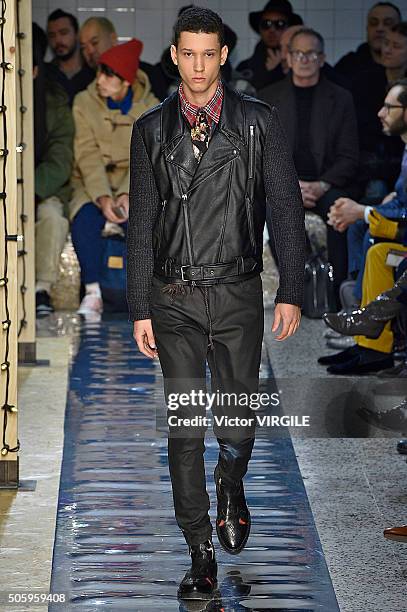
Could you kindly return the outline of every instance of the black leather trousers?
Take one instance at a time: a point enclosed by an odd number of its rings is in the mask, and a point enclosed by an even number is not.
[[[195,287],[191,294],[188,286],[186,295],[171,295],[162,291],[166,284],[154,277],[152,291],[152,324],[163,374],[169,424],[168,437],[168,457],[176,520],[189,545],[199,544],[212,536],[212,528],[208,512],[210,506],[207,492],[204,461],[205,443],[205,431],[211,424],[219,445],[219,471],[223,480],[231,483],[238,482],[246,474],[255,438],[255,412],[242,398],[258,392],[258,380],[264,323],[262,285],[260,275],[234,283]],[[209,412],[203,403],[194,400],[191,391],[206,393],[206,362],[211,372],[211,392],[216,398]],[[202,417],[210,420],[195,426],[185,425],[185,418]],[[183,403],[174,409],[170,399],[181,398],[181,394],[185,394]],[[226,419],[238,416],[239,422],[229,426]],[[175,417],[176,424],[172,423],[170,417]]]

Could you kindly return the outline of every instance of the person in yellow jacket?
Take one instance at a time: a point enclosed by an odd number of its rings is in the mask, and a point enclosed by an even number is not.
[[[103,239],[101,233],[107,221],[114,224],[121,224],[125,229],[128,216],[129,198],[129,180],[130,140],[134,121],[145,112],[159,103],[158,99],[153,95],[148,77],[139,67],[139,60],[143,45],[141,41],[134,39],[126,43],[112,47],[99,57],[97,76],[89,86],[75,97],[73,108],[75,127],[74,152],[74,166],[71,182],[73,193],[70,208],[72,238],[81,268],[81,276],[86,292],[78,311],[82,316],[97,318],[103,309],[99,280],[103,251]]]
[[[321,365],[328,365],[328,372],[332,374],[363,374],[394,367],[392,354],[394,338],[390,320],[395,317],[402,308],[402,302],[397,300],[397,296],[407,289],[407,278],[404,274],[395,285],[394,268],[388,261],[388,254],[393,250],[407,254],[407,226],[405,221],[393,221],[380,214],[375,208],[368,212],[369,232],[372,237],[381,241],[368,248],[364,270],[362,290],[362,299],[360,308],[350,311],[343,311],[339,313],[326,313],[323,318],[326,324],[332,329],[344,335],[354,335],[356,345],[338,354],[321,357],[318,361]]]

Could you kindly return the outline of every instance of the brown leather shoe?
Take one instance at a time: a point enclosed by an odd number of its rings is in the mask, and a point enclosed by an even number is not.
[[[407,525],[403,525],[405,526],[394,527],[388,528],[384,530],[384,538],[405,543],[407,543]]]

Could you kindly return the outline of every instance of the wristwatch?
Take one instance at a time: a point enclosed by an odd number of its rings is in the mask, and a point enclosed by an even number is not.
[[[324,193],[326,193],[331,187],[331,185],[325,181],[321,181],[323,180],[319,181],[320,186]]]

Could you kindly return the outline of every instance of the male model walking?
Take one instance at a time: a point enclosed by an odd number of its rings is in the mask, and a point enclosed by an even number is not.
[[[134,336],[141,352],[152,358],[158,355],[164,375],[166,397],[204,388],[206,360],[210,366],[212,391],[242,391],[249,395],[257,389],[263,331],[263,303],[261,279],[264,222],[267,204],[270,208],[279,263],[280,281],[272,330],[282,329],[276,339],[283,340],[294,333],[299,325],[304,273],[304,214],[297,176],[276,111],[264,103],[233,90],[220,81],[219,72],[227,57],[222,20],[210,9],[194,7],[182,13],[175,25],[171,53],[182,79],[179,90],[135,122],[132,135],[130,203],[128,234],[128,297],[130,317],[134,322]],[[179,586],[179,597],[192,599],[210,596],[215,586],[217,573],[204,468],[204,426],[191,429],[184,417],[205,415],[205,407],[196,408],[192,401],[174,411],[182,425],[169,425],[168,455],[176,518],[189,546],[192,564]],[[219,541],[228,552],[235,554],[244,549],[250,530],[250,514],[246,504],[242,480],[246,473],[254,442],[254,426],[238,428],[213,427],[220,448],[215,477],[218,502],[216,528]],[[227,407],[218,404],[212,409],[215,414],[247,416],[251,411],[236,405]]]

